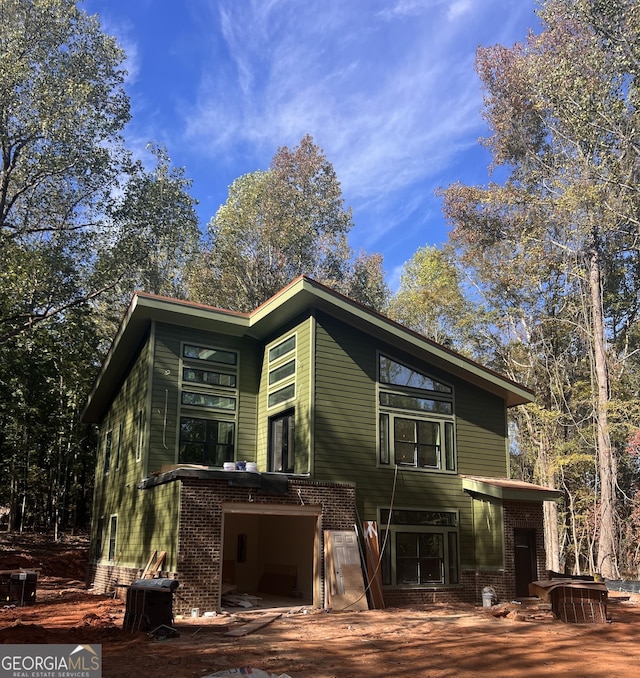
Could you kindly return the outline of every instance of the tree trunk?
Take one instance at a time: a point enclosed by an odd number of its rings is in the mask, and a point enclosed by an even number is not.
[[[611,442],[608,422],[609,382],[606,353],[604,318],[602,296],[601,261],[597,239],[589,256],[589,283],[593,330],[593,342],[595,377],[597,388],[596,411],[596,441],[598,465],[600,477],[600,523],[597,559],[596,565],[600,574],[605,578],[618,579],[616,548],[616,497],[617,459],[615,449]]]

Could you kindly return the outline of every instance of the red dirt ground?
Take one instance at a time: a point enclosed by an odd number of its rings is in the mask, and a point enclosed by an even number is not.
[[[244,637],[225,637],[224,632],[261,613],[252,612],[206,618],[175,620],[180,636],[159,641],[144,633],[122,630],[125,602],[89,592],[83,584],[86,565],[86,540],[69,537],[56,544],[35,535],[0,536],[0,570],[18,567],[41,568],[35,606],[0,608],[0,656],[4,643],[67,643],[102,644],[104,678],[156,675],[163,678],[198,678],[227,669],[249,667],[277,675],[286,674],[292,678],[368,678],[372,676],[467,677],[565,676],[614,678],[640,675],[640,596],[609,597],[610,624],[569,624],[541,614],[535,620],[521,621],[512,615],[495,616],[496,608],[436,605],[378,611],[342,613],[308,612],[283,615],[268,625]]]

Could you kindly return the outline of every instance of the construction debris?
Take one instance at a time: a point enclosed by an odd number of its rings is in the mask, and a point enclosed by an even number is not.
[[[280,612],[276,614],[268,614],[262,615],[254,620],[237,628],[231,630],[224,634],[225,636],[236,637],[240,637],[245,636],[268,625],[282,616]]]

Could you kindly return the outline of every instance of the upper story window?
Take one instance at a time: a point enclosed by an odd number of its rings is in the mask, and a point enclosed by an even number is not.
[[[235,411],[237,407],[237,395],[235,391],[237,386],[237,374],[238,356],[237,352],[233,351],[189,344],[183,344],[182,355],[183,359],[181,372],[182,382],[181,404],[187,406],[198,408],[206,408],[214,410]],[[196,364],[202,361],[212,363],[211,368]],[[217,370],[213,364],[219,365]]]
[[[379,422],[379,464],[384,465],[395,464],[404,468],[450,471],[456,471],[453,388],[417,370],[385,356],[379,355],[379,383],[378,400]]]
[[[295,399],[296,391],[295,379],[296,375],[296,335],[294,334],[277,343],[268,349],[268,392],[267,403],[269,408],[290,402]]]
[[[296,335],[292,335],[269,349],[269,362],[271,363],[295,350],[296,346]]]
[[[236,422],[238,406],[238,352],[230,350],[185,343],[182,347],[181,386],[180,402],[181,406],[180,429],[178,443],[178,461],[182,463],[195,463],[210,466],[222,466],[225,461],[232,461],[235,453]]]
[[[234,351],[230,351],[187,344],[183,344],[183,357],[189,359],[229,365],[237,365],[238,354]]]
[[[111,464],[111,458],[113,442],[113,432],[114,431],[110,430],[106,433],[104,447],[105,451],[104,460],[104,472],[105,474],[109,473],[110,468]]]

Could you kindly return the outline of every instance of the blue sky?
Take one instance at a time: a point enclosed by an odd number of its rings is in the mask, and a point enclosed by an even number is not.
[[[192,194],[199,202],[198,211],[203,229],[227,197],[228,187],[236,177],[268,166],[278,146],[296,146],[305,134],[310,133],[335,168],[347,205],[353,208],[352,248],[383,254],[388,282],[395,287],[403,263],[421,246],[444,243],[448,235],[435,189],[458,181],[476,184],[487,182],[488,155],[477,142],[487,131],[481,116],[482,94],[474,66],[476,46],[500,43],[508,46],[525,39],[529,28],[539,28],[533,0],[85,0],[84,10],[100,15],[103,29],[116,37],[127,53],[128,89],[134,118],[126,130],[128,145],[142,156],[149,140],[165,144],[174,165],[183,166],[193,182]]]

